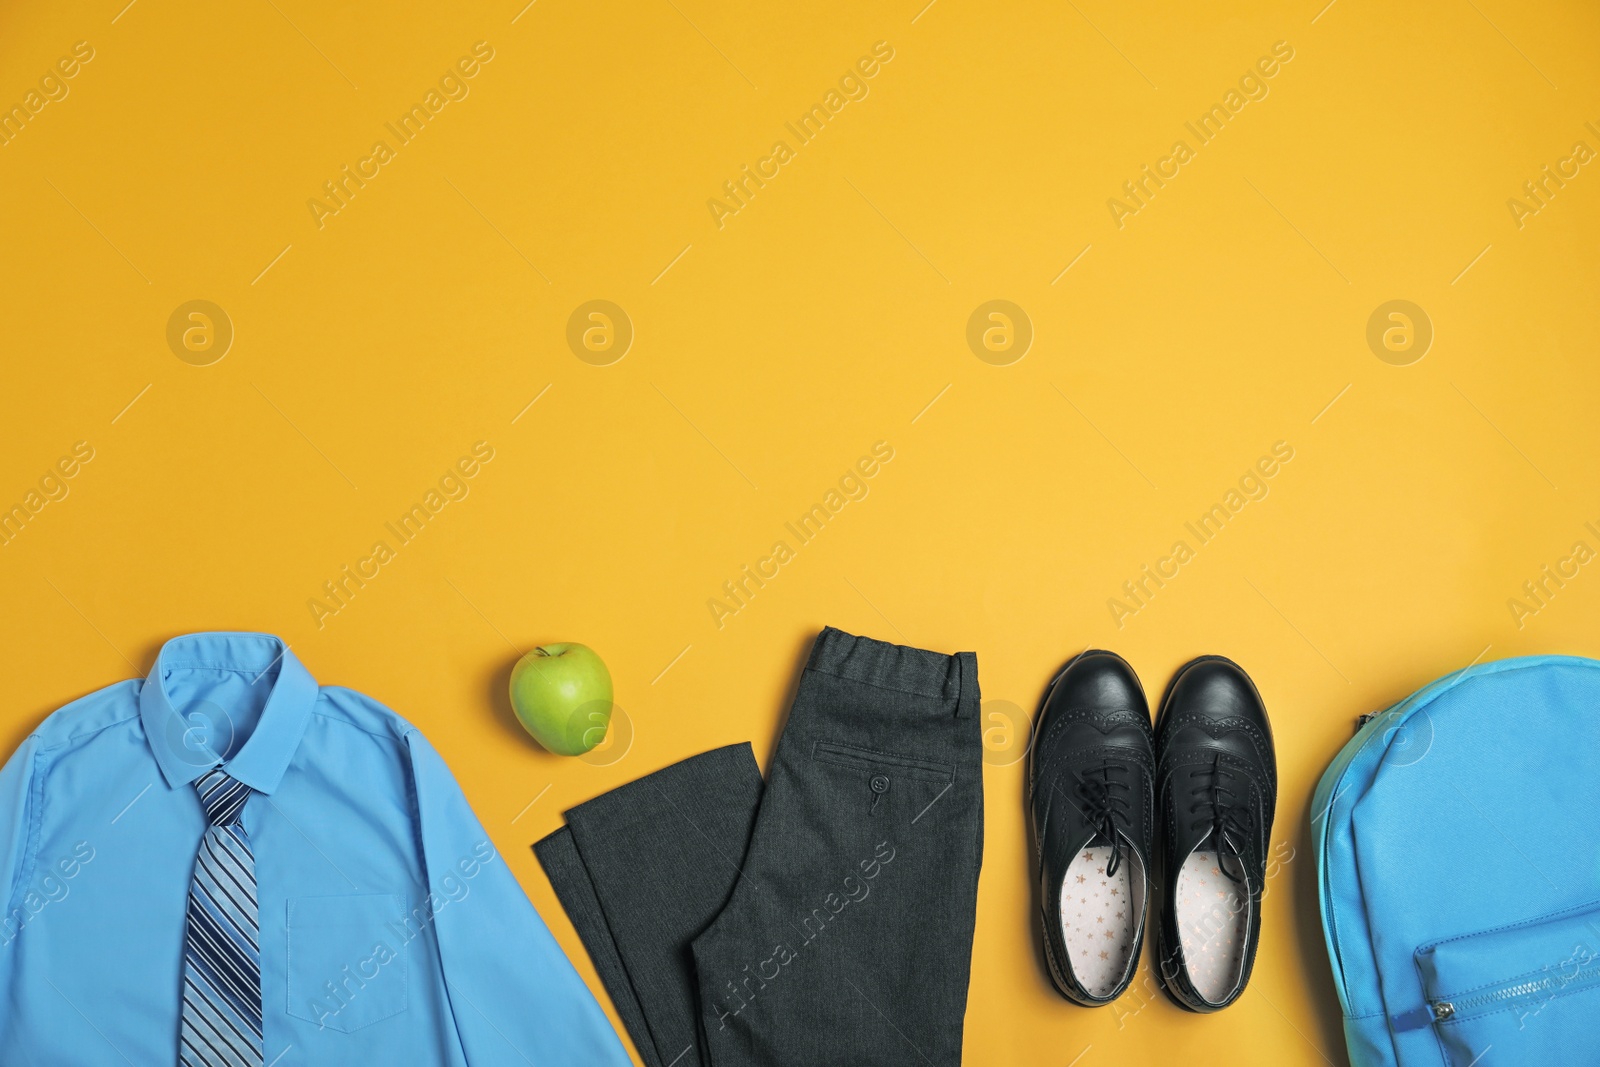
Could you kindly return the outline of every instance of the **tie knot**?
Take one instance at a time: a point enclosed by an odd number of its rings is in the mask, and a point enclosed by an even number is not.
[[[217,826],[230,826],[236,822],[252,792],[249,787],[233,779],[220,769],[212,769],[194,783],[203,807],[211,824]]]

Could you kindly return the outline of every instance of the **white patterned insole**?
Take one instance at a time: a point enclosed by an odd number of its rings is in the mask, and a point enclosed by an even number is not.
[[[1105,874],[1111,851],[1108,846],[1082,849],[1070,864],[1061,889],[1061,930],[1074,976],[1093,997],[1108,997],[1126,975],[1131,957],[1137,946],[1138,921],[1144,907],[1144,870],[1130,848],[1124,847],[1120,866],[1114,875]]]
[[[1223,873],[1216,852],[1194,851],[1180,869],[1176,891],[1177,917],[1185,965],[1195,988],[1207,1001],[1221,1002],[1233,991],[1241,970],[1249,916],[1249,899],[1244,885],[1229,878]]]

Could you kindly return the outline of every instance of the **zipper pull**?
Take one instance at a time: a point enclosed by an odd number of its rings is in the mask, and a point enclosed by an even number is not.
[[[1451,1002],[1445,1001],[1438,1001],[1431,1004],[1434,1022],[1443,1022],[1448,1020],[1454,1016],[1456,1008]]]

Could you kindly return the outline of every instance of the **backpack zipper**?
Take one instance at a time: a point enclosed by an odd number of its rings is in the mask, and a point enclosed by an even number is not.
[[[1580,987],[1600,981],[1600,967],[1568,978],[1558,975],[1548,975],[1543,978],[1510,984],[1466,999],[1453,1000],[1432,1000],[1429,1004],[1435,1022],[1445,1022],[1464,1012],[1469,1012],[1548,991],[1566,992],[1570,987]]]
[[[1327,848],[1330,827],[1324,824],[1318,841],[1319,904],[1328,941],[1342,1006],[1345,1002],[1346,991],[1343,987],[1343,963],[1332,899],[1326,895],[1328,865]],[[1344,777],[1355,760],[1365,748],[1367,742],[1357,745],[1355,736],[1341,748],[1330,767],[1324,772],[1324,778],[1333,775],[1332,788],[1324,809],[1319,817],[1331,823],[1334,805],[1341,794]],[[1402,705],[1420,695],[1420,691],[1384,709],[1359,716],[1357,720],[1356,737],[1374,719],[1394,711]]]

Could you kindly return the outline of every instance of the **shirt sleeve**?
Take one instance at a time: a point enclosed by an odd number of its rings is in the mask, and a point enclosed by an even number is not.
[[[0,915],[0,1050],[7,1047],[7,1021],[12,1015],[12,987],[17,962],[16,941],[21,933],[21,923],[25,913],[15,908],[20,890],[19,884],[29,844],[30,808],[29,800],[33,784],[33,770],[38,744],[36,737],[29,737],[0,769],[0,904],[6,909]]]
[[[606,1016],[549,931],[483,829],[442,758],[419,731],[406,734],[415,786],[420,832],[442,968],[462,1048],[471,1067],[495,1065],[550,1067],[630,1067],[631,1061]]]

